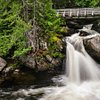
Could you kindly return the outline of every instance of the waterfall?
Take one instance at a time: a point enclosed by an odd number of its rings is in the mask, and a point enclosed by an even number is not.
[[[89,55],[86,51],[83,44],[83,37],[80,37],[78,33],[71,36],[72,37],[67,37],[66,40],[66,45],[67,43],[66,48],[66,75],[68,76],[68,80],[71,82],[77,83],[81,83],[83,81],[87,81],[85,80],[90,81],[88,80],[92,81],[91,80],[95,81],[99,80],[100,76],[100,70],[97,64],[96,63]]]
[[[89,55],[86,51],[84,46],[83,43],[83,39],[86,38],[84,39],[88,38],[88,39],[93,37],[97,35],[97,34],[87,36],[83,37],[79,36],[79,33],[77,33],[71,36],[72,37],[67,37],[65,38],[66,42],[66,71],[65,75],[62,75],[62,77],[52,79],[56,82],[58,82],[60,78],[60,82],[64,83],[66,83],[61,86],[52,86],[44,87],[36,89],[31,89],[33,88],[27,89],[23,89],[16,91],[11,94],[12,96],[21,97],[25,97],[34,96],[38,95],[43,94],[38,100],[100,100],[100,68],[99,70],[100,65],[97,64]],[[19,100],[24,100],[25,99],[21,99]],[[20,99],[16,99],[18,100]]]
[[[79,33],[76,33],[70,37],[66,37],[65,39],[66,43],[66,73],[65,75],[67,79],[66,85],[62,87],[59,87],[51,88],[51,92],[49,89],[49,92],[45,92],[45,93],[44,97],[39,100],[100,100],[100,68],[99,70],[100,65],[95,62],[89,55],[86,51],[84,46],[83,43],[83,39],[86,38],[84,39],[88,38],[88,39],[93,37],[97,35],[97,34],[92,35],[83,37],[79,36]],[[47,88],[46,90],[48,90]]]

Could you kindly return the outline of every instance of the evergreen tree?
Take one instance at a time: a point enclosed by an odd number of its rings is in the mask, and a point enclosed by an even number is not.
[[[8,53],[9,55],[10,50],[14,51],[11,53],[13,54],[10,54],[13,58],[14,57],[22,55],[28,51],[28,49],[26,45],[26,42],[27,40],[24,34],[24,33],[29,27],[28,28],[28,24],[25,23],[20,16],[21,11],[22,7],[22,2],[21,4],[20,0],[0,0],[0,56],[6,56]]]
[[[28,29],[32,27],[35,28],[34,26],[36,23],[39,27],[38,36],[43,38],[47,40],[50,52],[52,53],[56,50],[58,50],[58,47],[56,43],[59,39],[60,34],[57,33],[59,33],[61,29],[60,27],[62,20],[61,22],[61,18],[57,17],[56,14],[55,10],[52,9],[52,0],[16,0],[0,0],[0,56],[4,56],[5,57],[9,55],[11,56],[9,57],[16,57],[21,56],[28,52],[28,51],[32,48],[27,46],[27,39],[25,35],[25,33]],[[29,24],[30,22],[31,24],[31,25]]]
[[[51,55],[57,57],[55,56],[59,56],[61,55],[59,51],[58,53],[59,50],[59,47],[57,43],[57,41],[61,40],[58,38],[61,37],[61,34],[59,34],[61,30],[61,25],[63,22],[59,16],[58,18],[56,12],[52,7],[53,5],[52,0],[36,0],[36,10],[37,8],[36,13],[36,22],[37,20],[39,27],[40,25],[41,30],[40,32],[40,36],[45,38],[47,40],[49,48],[49,51]]]
[[[100,7],[100,0],[75,0],[75,4],[80,7]]]

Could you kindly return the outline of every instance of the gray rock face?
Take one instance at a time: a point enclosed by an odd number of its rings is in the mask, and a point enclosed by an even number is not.
[[[71,28],[77,29],[81,29],[83,26],[78,23],[74,21],[68,21],[67,24],[68,27]]]
[[[95,22],[94,23],[92,27],[92,29],[100,33],[100,19]]]
[[[0,72],[4,69],[7,63],[5,60],[0,57]]]
[[[100,35],[96,35],[95,37],[88,39],[84,39],[84,45],[87,51],[94,59],[100,63]]]
[[[16,85],[30,85],[34,83],[35,77],[32,71],[33,70],[29,70],[23,71],[19,69],[14,69],[16,70],[11,69],[11,67],[8,67],[6,70],[5,74],[0,77],[0,87],[6,87]]]
[[[20,59],[24,65],[30,68],[34,69],[36,64],[35,61],[34,54],[32,54],[25,56],[20,58]]]

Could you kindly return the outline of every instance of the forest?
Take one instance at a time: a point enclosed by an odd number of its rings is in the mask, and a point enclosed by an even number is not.
[[[75,96],[75,100],[96,100],[100,100],[100,93],[98,93],[99,90],[92,91],[93,88],[97,89],[97,82],[95,85],[87,82],[88,78],[90,80],[100,79],[98,77],[100,73],[97,67],[98,65],[100,69],[100,9],[100,0],[0,0],[0,100],[74,100],[72,96]],[[74,19],[65,17],[61,15],[57,15],[57,10],[62,9],[73,9],[77,8],[89,8],[98,9],[91,12],[93,17],[87,15],[82,19],[77,15],[78,19]],[[81,90],[85,96],[85,92],[90,95],[82,97],[80,92]],[[69,87],[64,90],[62,86],[68,87],[64,84],[68,82]],[[78,87],[78,84],[82,84],[82,88]],[[41,97],[42,97],[42,95],[44,99],[36,99]],[[77,96],[73,94],[74,93],[79,93]],[[72,92],[71,96],[67,94]],[[91,99],[95,95],[95,99]],[[50,91],[50,95],[43,95],[45,94],[49,94]],[[82,99],[77,99],[78,96]],[[98,83],[99,88],[100,87],[100,83]],[[98,15],[95,17],[95,13]],[[43,88],[47,86],[51,87]],[[73,91],[69,92],[69,89]],[[89,87],[87,90],[87,85]],[[75,92],[73,92],[75,87]],[[64,77],[67,75],[67,78]],[[57,93],[56,95],[55,90]],[[86,87],[86,92],[85,90]]]
[[[35,51],[34,52],[37,50],[31,50],[35,48],[30,44],[28,43],[28,39],[26,35],[27,32],[31,30],[33,30],[34,35],[36,33],[38,38],[42,38],[48,42],[49,48],[49,52],[52,53],[53,53],[53,49],[57,50],[57,46],[56,43],[62,35],[61,33],[62,29],[61,28],[61,24],[64,24],[63,20],[60,18],[56,17],[56,13],[55,9],[61,8],[76,7],[99,7],[100,5],[100,1],[98,0],[62,0],[40,0],[0,0],[0,56],[4,58],[17,59],[17,57],[23,56],[24,55],[31,51]],[[51,54],[54,56],[60,55],[57,53],[55,54]],[[51,44],[54,43],[54,45]],[[53,46],[55,47],[52,47]]]

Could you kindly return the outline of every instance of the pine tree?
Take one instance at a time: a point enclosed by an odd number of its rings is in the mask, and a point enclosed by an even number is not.
[[[20,16],[21,8],[22,10],[22,5],[20,1],[21,0],[0,0],[0,56],[5,56],[9,54],[10,50],[12,50],[13,52],[14,53],[10,54],[13,58],[14,57],[24,54],[28,50],[26,44],[27,39],[26,38],[24,34],[24,32],[28,29],[28,25],[24,22]],[[13,47],[13,50],[12,49]]]

